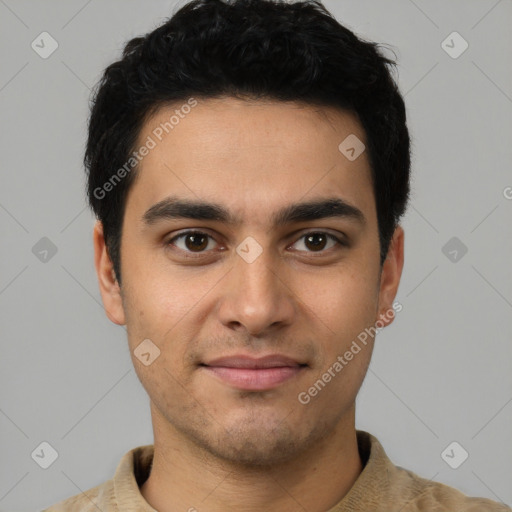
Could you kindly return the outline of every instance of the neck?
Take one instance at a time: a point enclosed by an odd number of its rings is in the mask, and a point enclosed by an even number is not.
[[[144,498],[158,512],[199,511],[220,512],[232,509],[251,511],[290,512],[300,509],[310,512],[326,512],[336,505],[350,490],[363,468],[358,449],[355,425],[355,407],[340,421],[330,434],[317,443],[308,447],[294,458],[272,467],[249,467],[218,459],[204,449],[198,447],[182,434],[165,423],[165,428],[159,428],[163,420],[151,403],[154,431],[154,455],[151,474],[140,490]]]

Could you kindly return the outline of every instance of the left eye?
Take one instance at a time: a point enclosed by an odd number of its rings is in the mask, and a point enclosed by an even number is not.
[[[198,231],[188,231],[180,234],[169,240],[168,245],[173,245],[185,252],[194,253],[202,253],[207,250],[211,250],[215,244],[213,237],[206,233]],[[315,252],[321,252],[337,245],[342,246],[346,245],[344,242],[334,235],[324,232],[309,232],[301,236],[291,247],[299,245],[298,251]],[[304,248],[300,248],[301,243]]]
[[[307,249],[313,248],[313,250],[307,250],[307,252],[320,252],[325,249],[327,244],[330,242],[333,243],[326,249],[329,249],[337,245],[345,245],[342,241],[333,235],[328,233],[322,232],[312,232],[302,235],[294,245],[302,243],[303,246],[309,248]],[[297,250],[303,250],[302,248]],[[302,242],[300,241],[305,240]]]

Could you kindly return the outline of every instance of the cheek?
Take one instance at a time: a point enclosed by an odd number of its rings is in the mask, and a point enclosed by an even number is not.
[[[171,275],[169,271],[163,271],[156,266],[148,264],[142,269],[139,265],[124,274],[131,276],[124,285],[125,289],[125,311],[127,315],[127,322],[132,329],[137,329],[141,335],[152,335],[163,343],[166,335],[194,306],[200,300],[203,283],[194,281],[196,285],[192,287],[189,280],[175,273]]]
[[[179,342],[183,337],[181,330],[184,322],[179,320],[186,315],[185,307],[172,295],[165,293],[157,288],[150,287],[134,291],[132,282],[130,289],[129,298],[125,300],[127,335],[131,358],[136,374],[149,396],[158,401],[164,400],[172,390],[172,396],[176,395],[178,401],[182,399],[180,382],[183,386],[182,363],[184,359],[186,345]],[[149,280],[144,280],[147,285]]]
[[[145,272],[132,272],[129,279],[124,282],[124,303],[128,341],[133,363],[139,378],[145,387],[166,387],[165,382],[172,388],[177,384],[173,380],[173,375],[181,381],[186,378],[185,359],[192,340],[196,339],[201,323],[197,313],[201,311],[201,298],[207,293],[203,290],[205,283],[201,280],[195,280],[196,286],[191,286],[190,280],[181,278],[175,274],[160,274],[148,266]],[[150,352],[150,365],[146,366],[143,359],[138,359],[137,354]]]
[[[321,293],[309,291],[310,299],[307,303],[311,310],[309,317],[316,327],[318,345],[321,349],[321,353],[307,386],[301,389],[303,399],[307,399],[312,406],[323,414],[334,416],[342,414],[353,402],[366,374],[373,348],[373,339],[365,330],[374,325],[376,311],[378,303],[374,277],[365,278],[363,274],[355,273],[340,273],[337,282],[332,281]],[[333,402],[339,405],[332,408]]]
[[[321,274],[302,275],[300,296],[302,301],[310,312],[307,316],[315,318],[321,328],[330,338],[334,337],[345,341],[352,336],[356,336],[362,330],[374,321],[378,305],[378,287],[377,276],[363,267],[352,268],[348,266],[329,273]]]

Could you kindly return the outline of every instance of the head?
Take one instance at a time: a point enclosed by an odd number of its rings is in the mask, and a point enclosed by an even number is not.
[[[395,62],[383,56],[375,43],[364,41],[337,22],[318,1],[290,3],[266,0],[194,0],[180,9],[171,19],[147,35],[128,41],[121,59],[107,67],[93,98],[85,160],[90,204],[98,219],[95,231],[96,266],[107,315],[117,324],[125,324],[135,369],[152,402],[153,419],[219,457],[249,464],[268,464],[292,456],[353,414],[354,402],[371,357],[373,336],[352,346],[363,331],[379,320],[388,325],[403,265],[403,231],[399,224],[408,200],[410,156],[404,104],[389,70]],[[301,369],[280,384],[256,390],[238,387],[209,370],[215,358],[236,354],[259,356],[278,353],[290,357]],[[305,403],[297,398],[329,371],[330,380]],[[350,349],[354,355],[340,368],[334,364]],[[139,360],[140,351],[151,355]]]

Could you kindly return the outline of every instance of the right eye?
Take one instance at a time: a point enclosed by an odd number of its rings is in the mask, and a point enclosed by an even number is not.
[[[208,250],[212,250],[212,245],[209,240],[214,240],[212,236],[204,232],[192,230],[180,233],[167,241],[166,246],[173,246],[178,248],[179,250],[189,254],[196,254],[200,255]]]

